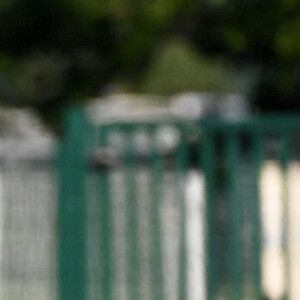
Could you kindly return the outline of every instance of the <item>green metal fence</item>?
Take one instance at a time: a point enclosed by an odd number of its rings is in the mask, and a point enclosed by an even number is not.
[[[103,124],[99,126],[88,123],[81,110],[74,109],[68,114],[66,126],[67,130],[60,151],[59,167],[60,197],[58,212],[59,262],[59,294],[61,300],[120,299],[134,300],[193,299],[297,299],[297,290],[293,285],[292,264],[297,262],[297,233],[294,229],[296,217],[291,218],[289,202],[293,196],[297,198],[297,189],[290,184],[292,176],[298,176],[300,129],[300,117],[281,117],[255,118],[239,122],[223,121],[178,122],[172,121]],[[274,212],[265,212],[268,203],[263,194],[274,198]],[[189,180],[193,174],[199,179],[193,189],[188,190]],[[192,206],[199,208],[196,221]],[[275,231],[268,225],[277,223],[279,227]],[[274,189],[268,189],[269,182],[274,183]]]

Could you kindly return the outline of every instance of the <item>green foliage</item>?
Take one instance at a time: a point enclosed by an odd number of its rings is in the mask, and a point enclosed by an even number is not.
[[[146,75],[141,87],[140,91],[144,93],[168,95],[187,91],[218,92],[233,92],[235,88],[234,81],[234,72],[220,60],[214,59],[209,59],[193,49],[183,40],[165,42],[164,46],[157,51],[155,59]]]
[[[0,6],[0,103],[7,105],[25,105],[33,106],[42,113],[51,112],[55,106],[58,112],[67,103],[73,101],[81,101],[97,94],[103,86],[110,82],[117,76],[139,76],[157,42],[165,33],[165,29],[171,21],[181,5],[181,1],[161,0],[152,1],[114,0],[99,1],[93,0],[5,0]]]
[[[300,26],[300,2],[293,0],[261,0],[251,1],[245,0],[239,1],[233,0],[213,1],[207,0],[202,2],[190,23],[189,34],[190,39],[199,49],[209,55],[221,56],[235,64],[238,69],[256,70],[256,85],[251,91],[257,106],[264,110],[300,110],[300,104],[298,100],[300,93],[300,78],[299,74],[300,60],[300,46],[299,42]]]
[[[57,55],[49,54],[40,54],[26,57],[20,62],[16,71],[16,80],[20,95],[20,99],[26,103],[38,103],[52,99],[60,95],[65,90],[64,77],[64,72],[67,63],[64,58]]]
[[[108,83],[124,78],[137,83],[136,87],[143,91],[168,94],[189,89],[212,91],[226,91],[231,89],[232,82],[231,73],[224,61],[228,62],[239,70],[256,70],[256,85],[253,89],[253,94],[259,105],[269,107],[282,107],[282,98],[286,99],[284,106],[295,108],[300,92],[300,45],[298,37],[300,33],[300,3],[295,0],[205,0],[201,1],[165,0],[51,0],[3,0],[0,5],[0,104],[5,105],[30,105],[46,115],[53,115],[71,101],[82,101],[96,95]],[[181,37],[187,42],[187,46],[166,45],[175,38]],[[188,44],[192,44],[200,54],[196,53]]]

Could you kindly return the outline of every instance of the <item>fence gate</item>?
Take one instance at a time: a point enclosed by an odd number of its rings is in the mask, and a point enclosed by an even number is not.
[[[66,131],[59,158],[60,201],[58,207],[58,226],[59,290],[60,300],[142,300],[263,299],[300,299],[300,293],[297,282],[300,268],[300,206],[300,191],[299,187],[300,177],[299,147],[300,143],[300,118],[288,117],[274,117],[237,122],[221,121],[205,121],[186,123],[173,121],[105,124],[98,126],[87,123],[81,110],[74,109],[67,114]]]

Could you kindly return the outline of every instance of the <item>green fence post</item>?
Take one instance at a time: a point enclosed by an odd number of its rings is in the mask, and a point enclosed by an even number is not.
[[[230,299],[243,299],[244,293],[244,280],[243,257],[243,253],[242,232],[243,228],[242,209],[240,190],[240,166],[241,162],[240,158],[239,139],[237,132],[233,131],[225,132],[225,152],[226,174],[226,184],[227,188],[226,195],[226,202],[228,217],[228,229],[229,233],[228,240],[228,248],[226,257],[227,259],[227,272],[229,287]]]
[[[86,284],[86,280],[85,276],[86,270],[86,248],[85,244],[86,236],[86,210],[85,185],[86,171],[85,146],[86,123],[83,111],[81,109],[73,107],[68,110],[65,116],[65,135],[62,142],[59,155],[58,162],[59,195],[58,210],[58,293],[60,300],[85,300]]]
[[[103,168],[98,175],[98,187],[99,207],[100,229],[100,241],[101,255],[100,253],[101,269],[100,273],[101,275],[101,296],[99,299],[107,300],[111,300],[113,297],[113,234],[112,207],[111,196],[110,173],[108,168]],[[112,127],[98,127],[99,131],[97,136],[98,142],[98,146],[107,147],[109,140],[109,133]]]
[[[155,137],[155,129],[157,128],[152,128],[151,135],[151,143],[150,166],[151,178],[150,187],[151,189],[150,194],[151,200],[149,213],[150,215],[150,231],[152,244],[151,255],[151,291],[153,300],[165,300],[164,289],[163,264],[162,252],[161,229],[160,215],[161,199],[161,189],[163,177],[162,162],[162,158],[161,154],[157,148],[157,141]]]
[[[186,235],[186,222],[187,218],[186,213],[186,202],[184,188],[189,163],[188,152],[188,143],[184,126],[179,129],[181,129],[181,138],[180,143],[178,147],[175,159],[175,165],[177,176],[178,183],[177,184],[177,193],[180,210],[180,214],[179,253],[179,269],[178,300],[186,300],[188,296],[187,293],[187,258]]]
[[[127,299],[136,300],[140,299],[140,265],[139,240],[139,234],[138,229],[139,225],[138,220],[138,203],[136,186],[137,188],[137,180],[136,176],[137,168],[136,156],[134,140],[134,127],[127,127],[126,138],[127,143],[125,152],[125,164],[124,168],[126,176],[125,180],[126,186],[126,207],[127,253]]]
[[[253,270],[252,274],[253,294],[254,299],[263,299],[263,295],[261,279],[261,263],[262,247],[261,243],[262,235],[261,212],[259,184],[260,176],[260,171],[263,165],[264,153],[263,144],[263,140],[264,136],[260,133],[254,132],[251,137],[250,155],[251,171],[251,181],[249,190],[251,194],[252,200],[250,203],[250,212],[251,223],[253,224],[252,237],[252,248]]]
[[[200,156],[200,161],[203,171],[205,178],[206,202],[206,272],[206,288],[207,300],[211,300],[215,299],[218,292],[217,273],[217,258],[216,227],[216,218],[215,214],[216,204],[216,195],[215,191],[216,187],[215,161],[216,157],[215,132],[207,127],[203,127],[203,142],[201,143]]]
[[[287,225],[288,223],[288,202],[287,204],[288,199],[287,178],[289,165],[291,157],[291,149],[292,135],[291,131],[289,132],[280,132],[278,137],[280,145],[279,154],[279,160],[284,177],[283,189],[284,189],[282,197],[284,197],[283,201],[283,214],[284,224],[282,224],[283,228],[283,251],[285,254],[284,259],[287,270],[285,273],[285,282],[286,286],[284,296],[283,294],[282,300],[286,300],[289,299],[288,283],[290,279],[288,270],[289,266],[289,260],[288,245],[288,241],[289,229]]]

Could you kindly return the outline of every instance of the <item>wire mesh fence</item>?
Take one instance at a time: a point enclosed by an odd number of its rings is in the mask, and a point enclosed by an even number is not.
[[[187,169],[184,162],[185,148],[177,150],[173,154],[151,153],[133,153],[134,145],[135,130],[129,130],[116,127],[107,130],[105,147],[112,147],[117,133],[124,141],[127,151],[114,168],[97,170],[91,176],[87,194],[94,194],[89,199],[87,215],[88,225],[87,233],[88,239],[87,246],[88,268],[93,284],[87,286],[91,299],[99,299],[101,294],[103,299],[177,299],[184,296],[187,291],[186,281],[188,264],[193,273],[194,286],[189,290],[199,298],[205,299],[204,278],[205,267],[204,258],[203,221],[201,217],[203,213],[202,177],[198,170]],[[145,141],[151,144],[151,140],[159,133],[159,127],[154,127],[144,131]],[[185,222],[185,215],[188,210],[189,222]],[[186,185],[189,176],[190,180],[190,186]],[[189,199],[185,204],[183,199]],[[188,254],[189,262],[185,259]],[[97,260],[99,265],[94,265]],[[187,227],[189,233],[187,237]]]
[[[300,171],[299,142],[300,124],[297,118],[254,119],[241,122],[218,121],[180,122],[172,121],[104,124],[97,126],[87,123],[80,110],[69,114],[67,124],[69,129],[62,144],[58,161],[54,160],[53,143],[35,143],[29,148],[24,140],[1,139],[0,192],[0,300],[102,300],[140,300],[259,299],[299,299],[298,274],[300,267],[299,227]]]
[[[56,193],[55,166],[49,162],[49,156],[42,153],[45,148],[48,153],[52,150],[49,141],[34,139],[35,143],[21,138],[2,138],[0,143],[1,147],[0,182],[0,300],[13,300],[18,299],[23,300],[51,300],[56,299],[56,267],[57,263],[56,254],[56,233],[55,229],[56,211]]]

